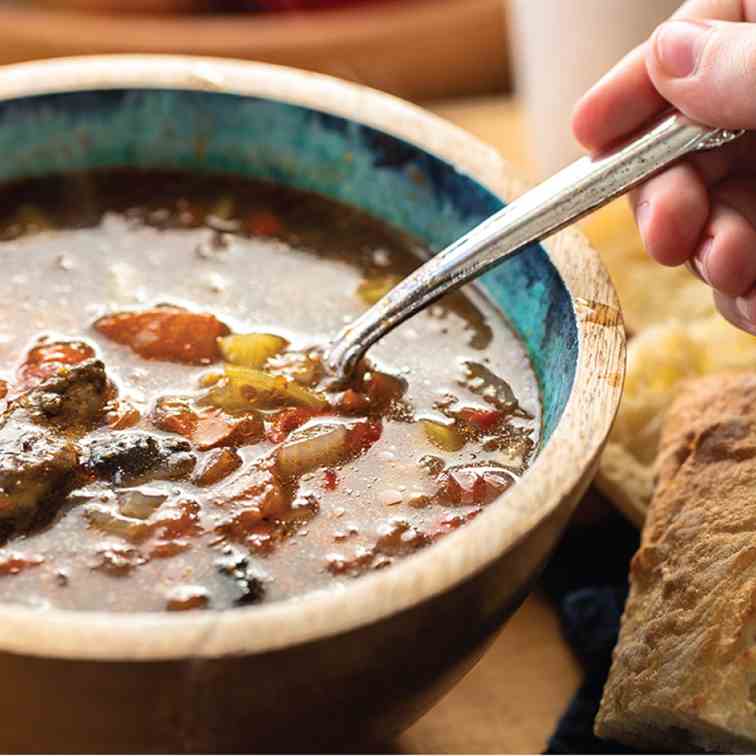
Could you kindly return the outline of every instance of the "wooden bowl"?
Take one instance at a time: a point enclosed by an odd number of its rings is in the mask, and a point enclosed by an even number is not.
[[[544,442],[526,476],[471,523],[392,568],[357,579],[344,590],[314,592],[296,600],[222,612],[175,614],[120,614],[0,607],[0,752],[322,751],[390,737],[417,719],[473,665],[526,594],[592,476],[619,401],[624,365],[624,336],[617,299],[598,257],[577,231],[567,230],[486,275],[480,284],[502,308],[528,348],[542,385]],[[502,206],[522,189],[495,152],[454,126],[396,98],[323,76],[268,65],[182,57],[119,56],[61,60],[13,66],[0,71],[0,179],[96,166],[133,165],[240,173],[316,190],[361,207],[412,232],[436,250]]]
[[[69,55],[113,53],[172,53],[223,56],[289,65],[337,76],[415,100],[499,91],[509,86],[509,70],[504,0],[397,0],[362,6],[302,13],[172,14],[142,14],[130,12],[88,13],[72,8],[50,8],[29,4],[0,6],[0,64]],[[129,0],[154,5],[167,0]],[[82,4],[96,0],[71,0]]]

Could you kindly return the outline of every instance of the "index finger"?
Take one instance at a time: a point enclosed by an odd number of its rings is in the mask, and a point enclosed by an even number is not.
[[[589,152],[597,152],[605,149],[622,137],[636,130],[664,108],[665,102],[652,83],[646,69],[645,56],[648,42],[644,42],[633,50],[595,84],[578,102],[573,113],[572,126],[575,137]],[[756,3],[742,0],[688,0],[671,18],[702,19],[715,19],[727,21],[738,21],[749,20],[743,16],[756,15]]]

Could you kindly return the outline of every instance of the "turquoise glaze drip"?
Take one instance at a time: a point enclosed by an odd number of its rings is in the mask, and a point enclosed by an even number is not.
[[[436,252],[502,207],[502,201],[471,178],[417,146],[355,122],[286,103],[229,94],[162,90],[110,90],[35,96],[0,103],[0,179],[4,180],[80,170],[121,166],[174,169],[235,174],[311,190],[358,207],[415,235]],[[500,265],[482,278],[482,284],[526,344],[541,386],[543,405],[543,441],[548,439],[560,419],[573,383],[578,350],[576,318],[566,288],[541,246]]]

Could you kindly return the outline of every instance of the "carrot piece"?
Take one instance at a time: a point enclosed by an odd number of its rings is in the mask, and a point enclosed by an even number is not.
[[[166,306],[153,308],[139,312],[123,312],[105,316],[97,320],[94,325],[97,331],[113,341],[127,346],[142,357],[191,364],[208,364],[219,359],[220,355],[217,339],[230,333],[230,329],[213,315],[206,313],[195,313],[176,307]]]
[[[246,229],[249,234],[261,236],[274,236],[280,233],[283,229],[283,224],[279,217],[271,211],[266,210],[252,212],[247,219],[246,225]]]
[[[77,364],[95,356],[95,351],[90,345],[79,341],[72,341],[68,342],[53,342],[40,344],[29,351],[24,361],[17,371],[17,377],[20,384],[19,388],[25,389],[37,385],[56,373],[63,367]]]
[[[287,436],[317,414],[317,411],[303,407],[289,408],[279,411],[275,416],[267,433],[267,437],[274,443],[280,443],[286,440]]]

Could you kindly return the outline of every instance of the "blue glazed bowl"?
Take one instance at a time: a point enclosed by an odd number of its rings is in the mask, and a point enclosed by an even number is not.
[[[7,682],[0,697],[0,751],[314,750],[391,736],[416,719],[472,665],[524,595],[590,478],[618,404],[624,365],[624,336],[616,298],[596,256],[577,233],[568,231],[489,272],[479,281],[525,342],[542,388],[543,432],[537,459],[522,481],[467,527],[389,571],[363,578],[344,591],[328,591],[277,605],[189,616],[121,615],[32,611],[0,606],[0,673]],[[239,174],[311,190],[359,207],[417,236],[436,252],[500,208],[517,189],[497,155],[456,128],[394,98],[328,78],[269,66],[188,58],[119,56],[18,65],[0,72],[0,180],[103,167],[125,166]],[[50,708],[50,723],[42,732],[25,714],[29,706]]]

